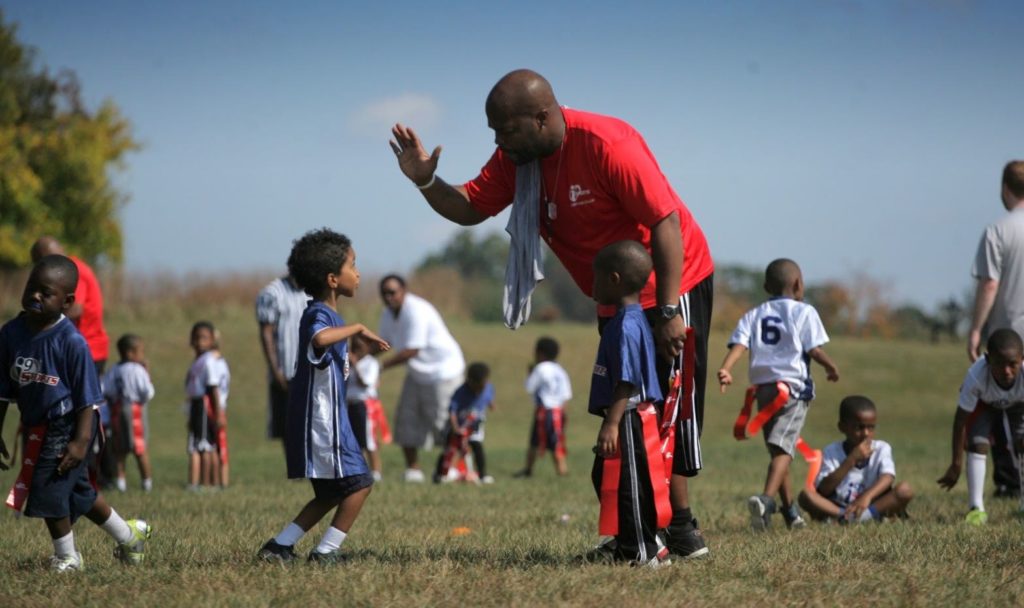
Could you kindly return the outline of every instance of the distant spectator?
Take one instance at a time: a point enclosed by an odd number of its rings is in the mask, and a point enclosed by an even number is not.
[[[380,282],[380,292],[385,306],[380,323],[380,336],[391,344],[396,353],[382,362],[382,370],[401,365],[409,365],[396,409],[394,436],[397,443],[402,447],[406,463],[405,482],[421,483],[426,479],[418,463],[418,449],[427,449],[442,441],[452,395],[462,382],[465,364],[462,352],[435,307],[421,297],[407,292],[404,279],[396,275],[388,275]]]
[[[289,384],[295,374],[300,320],[310,298],[297,284],[292,276],[288,275],[271,281],[258,295],[256,302],[256,315],[260,331],[260,342],[267,366],[268,392],[267,436],[272,439],[283,439],[285,434],[285,414],[287,409]]]

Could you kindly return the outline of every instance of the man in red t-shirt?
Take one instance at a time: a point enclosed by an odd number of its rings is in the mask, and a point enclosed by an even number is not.
[[[435,175],[441,147],[428,154],[413,129],[396,123],[391,144],[404,174],[417,186],[434,211],[460,225],[475,225],[509,207],[516,195],[516,168],[538,161],[541,173],[539,233],[586,295],[592,295],[594,255],[605,245],[624,239],[639,241],[650,251],[656,269],[641,293],[641,303],[650,321],[659,350],[659,379],[667,385],[669,367],[681,354],[688,326],[693,327],[696,350],[694,393],[683,398],[693,405],[693,416],[679,422],[671,486],[673,517],[669,530],[669,548],[682,557],[699,557],[709,553],[689,508],[687,479],[702,468],[699,444],[706,376],[707,345],[712,299],[713,264],[705,237],[696,221],[668,182],[640,134],[628,124],[615,118],[559,107],[549,83],[537,73],[519,69],[504,76],[490,92],[485,106],[489,127],[494,131],[497,149],[476,178],[462,185],[450,185]],[[615,312],[598,310],[599,317],[609,317]]]

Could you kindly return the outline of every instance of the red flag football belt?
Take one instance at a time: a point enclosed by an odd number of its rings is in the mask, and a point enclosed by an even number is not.
[[[656,511],[658,529],[669,526],[672,515],[672,508],[669,498],[668,473],[665,468],[665,461],[662,454],[657,411],[650,402],[639,404],[637,411],[641,421],[649,476],[651,483]],[[616,455],[603,461],[600,497],[599,535],[616,536],[619,531],[618,495],[622,463],[621,446],[623,441],[620,436],[620,449]]]
[[[392,443],[393,438],[381,401],[375,398],[369,398],[365,400],[367,408],[367,416],[371,423],[371,432],[380,439],[381,443],[388,444]]]
[[[753,405],[756,399],[757,386],[752,386],[747,389],[743,406],[740,411],[734,424],[733,433],[736,440],[745,440],[755,434],[779,411],[785,406],[790,397],[790,389],[786,383],[777,382],[777,394],[774,400],[758,412],[754,419],[750,420]],[[815,480],[820,469],[822,458],[821,451],[812,448],[799,436],[795,446],[808,465],[808,473],[805,483],[806,487],[813,488]]]
[[[466,420],[462,429],[453,429],[449,436],[442,459],[442,463],[440,474],[443,476],[447,474],[453,462],[457,456],[463,457],[467,454],[469,447],[468,445],[470,432],[468,427],[476,420],[476,416],[471,414]]]
[[[25,442],[22,448],[22,464],[17,478],[8,495],[5,505],[17,511],[22,511],[27,500],[32,477],[43,443],[47,429],[47,424],[43,423],[29,428]],[[18,438],[22,433],[22,427],[18,428]],[[14,454],[17,452],[17,446],[15,446]]]
[[[679,421],[692,418],[692,402],[696,349],[693,329],[687,326],[685,342],[682,353],[682,364],[678,368],[673,364],[670,374],[668,393],[665,397],[659,430],[660,444],[667,484],[672,473],[676,430]]]

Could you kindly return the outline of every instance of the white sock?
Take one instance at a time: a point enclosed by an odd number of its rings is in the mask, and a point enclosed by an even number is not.
[[[328,528],[316,549],[317,552],[326,554],[339,549],[347,536],[346,533],[332,526]]]
[[[973,452],[968,452],[966,462],[966,473],[970,508],[976,508],[984,512],[984,504],[983,500],[984,484],[986,473],[986,467],[987,455]]]
[[[127,489],[127,485],[126,478],[121,477],[116,480],[116,488],[121,492],[125,492]]]
[[[111,515],[100,527],[119,543],[124,544],[130,542],[134,536],[131,529],[127,524],[117,513],[112,507],[111,510]]]
[[[293,546],[301,539],[305,532],[302,528],[293,522],[290,522],[274,539],[275,542],[283,546]]]
[[[54,553],[57,557],[63,557],[72,556],[76,554],[74,542],[73,532],[70,532],[61,538],[53,539]]]
[[[147,478],[142,481],[142,486],[144,491],[148,492],[152,490],[153,483],[151,478]]]

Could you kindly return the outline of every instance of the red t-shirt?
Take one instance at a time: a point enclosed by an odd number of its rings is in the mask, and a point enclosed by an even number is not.
[[[584,293],[592,296],[594,257],[603,246],[621,240],[637,240],[651,251],[651,227],[674,211],[679,215],[684,254],[680,293],[685,293],[713,272],[713,263],[705,236],[687,208],[668,182],[642,137],[634,128],[619,119],[562,107],[566,131],[561,151],[541,160],[542,180],[540,233]],[[465,185],[472,207],[482,213],[493,217],[513,202],[516,166],[498,148],[477,177]],[[645,309],[656,305],[655,276],[653,272],[641,294],[641,304]]]
[[[103,301],[99,282],[91,268],[84,262],[76,257],[70,256],[78,268],[79,279],[75,294],[76,302],[82,306],[82,313],[76,325],[89,346],[93,361],[105,361],[108,357],[109,339],[103,325]]]

